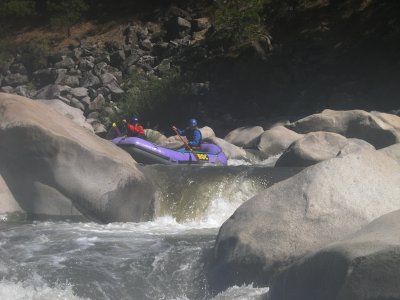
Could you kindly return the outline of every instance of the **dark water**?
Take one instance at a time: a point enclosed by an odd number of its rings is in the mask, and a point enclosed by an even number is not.
[[[234,211],[241,204],[263,189],[300,171],[293,169],[276,169],[264,167],[245,166],[229,167],[201,167],[197,168],[154,166],[146,168],[145,172],[159,185],[158,200],[158,215],[154,221],[143,223],[114,223],[106,225],[90,223],[56,222],[11,223],[4,220],[0,223],[0,299],[259,299],[261,295],[266,293],[267,288],[254,288],[250,286],[232,287],[221,294],[213,297],[208,291],[208,284],[204,269],[205,263],[214,243],[219,227]]]

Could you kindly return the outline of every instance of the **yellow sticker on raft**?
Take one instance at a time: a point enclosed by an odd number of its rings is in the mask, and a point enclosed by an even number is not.
[[[199,160],[208,161],[209,159],[208,155],[207,154],[197,153],[196,156]]]

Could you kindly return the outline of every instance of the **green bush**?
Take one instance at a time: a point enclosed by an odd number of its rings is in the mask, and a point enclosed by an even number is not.
[[[215,31],[212,38],[227,40],[235,45],[256,39],[263,35],[265,31],[264,22],[264,0],[216,0],[215,3],[210,11],[211,19],[212,19]]]
[[[177,122],[181,115],[190,115],[190,98],[192,94],[189,82],[181,74],[179,69],[172,69],[163,75],[163,78],[159,78],[153,75],[148,75],[137,71],[133,73],[130,79],[131,83],[126,96],[121,106],[122,113],[118,117],[122,117],[134,115],[139,116],[141,120],[146,120],[154,127],[168,128],[172,122]]]
[[[43,38],[35,39],[31,41],[23,47],[22,51],[22,55],[21,59],[24,65],[31,71],[47,67],[47,58],[50,53],[50,48],[48,39]]]

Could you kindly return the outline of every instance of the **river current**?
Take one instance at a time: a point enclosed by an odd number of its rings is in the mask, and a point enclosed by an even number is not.
[[[234,286],[217,295],[210,295],[204,267],[212,250],[219,227],[232,215],[236,208],[263,189],[298,172],[294,169],[239,165],[224,167],[162,166],[144,166],[144,172],[151,177],[158,188],[157,197],[157,216],[153,221],[138,223],[118,223],[104,224],[63,221],[11,221],[4,217],[0,223],[0,300],[28,299],[139,299],[259,299],[268,291],[268,287]]]

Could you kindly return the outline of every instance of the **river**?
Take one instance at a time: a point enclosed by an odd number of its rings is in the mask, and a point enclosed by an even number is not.
[[[117,223],[105,224],[72,222],[68,221],[8,220],[4,216],[0,224],[0,299],[6,300],[11,299],[150,299],[259,299],[268,291],[268,287],[234,286],[217,295],[210,295],[205,268],[219,228],[226,219],[230,217],[237,207],[261,190],[298,172],[298,169],[276,168],[265,166],[250,166],[241,165],[224,167],[170,166],[147,166],[142,169],[152,179],[158,188],[157,197],[156,217],[152,222],[134,223]]]

